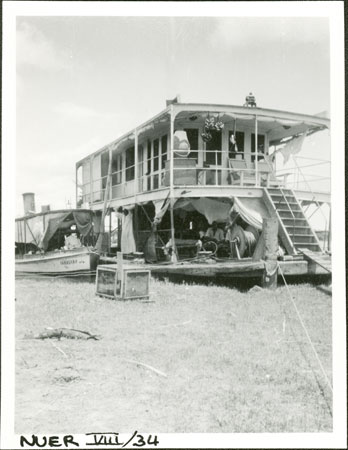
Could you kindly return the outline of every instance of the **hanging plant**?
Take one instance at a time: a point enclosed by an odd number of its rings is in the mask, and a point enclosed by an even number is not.
[[[204,129],[205,133],[208,133],[210,131],[221,131],[224,127],[224,125],[222,121],[220,120],[219,115],[215,118],[214,116],[211,117],[208,115],[205,121],[205,125]]]
[[[204,142],[207,142],[211,141],[212,137],[212,135],[208,130],[207,132],[205,127],[205,133],[204,131],[201,135]]]

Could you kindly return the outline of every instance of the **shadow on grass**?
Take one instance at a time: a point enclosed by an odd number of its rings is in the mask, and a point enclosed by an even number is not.
[[[246,292],[256,285],[261,287],[261,277],[208,277],[176,275],[166,275],[152,274],[152,276],[155,280],[171,282],[175,284],[227,287],[232,289],[236,289],[242,292]],[[319,290],[331,296],[331,291],[329,287],[331,283],[331,275],[318,275],[286,276],[286,281],[288,285],[312,284],[314,286]],[[70,275],[55,277],[42,275],[32,277],[28,276],[16,278],[27,278],[59,280],[65,280],[75,284],[84,283],[88,283],[95,284],[95,275],[91,275],[69,276]],[[278,286],[284,286],[284,281],[279,275],[278,280]]]
[[[246,292],[256,285],[261,286],[261,277],[247,277],[249,278],[236,277],[232,278],[220,277],[209,278],[205,277],[176,275],[162,276],[153,274],[154,278],[162,281],[166,280],[173,283],[178,284],[198,285],[227,287],[236,289],[242,292]],[[311,284],[331,296],[331,294],[328,288],[331,282],[331,275],[304,275],[302,276],[287,276],[286,281],[288,285]],[[278,286],[284,286],[284,282],[282,278],[278,276]],[[322,287],[323,284],[326,288]]]

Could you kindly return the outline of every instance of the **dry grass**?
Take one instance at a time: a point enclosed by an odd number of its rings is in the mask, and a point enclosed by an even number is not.
[[[140,301],[119,302],[96,297],[92,283],[55,280],[18,280],[16,292],[16,332],[17,340],[16,363],[16,433],[80,433],[93,431],[196,432],[311,432],[332,430],[331,403],[330,394],[288,299],[285,287],[280,287],[275,293],[267,291],[245,293],[224,287],[177,284],[152,280],[150,304]],[[327,373],[331,378],[331,297],[309,285],[292,285],[291,290]],[[46,340],[26,339],[25,334],[42,332],[45,327],[72,327],[103,336],[101,340]],[[152,366],[168,376],[163,376],[143,366],[134,364],[134,360]],[[324,388],[324,397],[318,387],[317,380]]]

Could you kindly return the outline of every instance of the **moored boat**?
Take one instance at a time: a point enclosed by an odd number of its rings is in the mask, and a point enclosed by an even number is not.
[[[92,210],[101,213],[103,225],[108,215],[110,235],[117,236],[117,249],[128,255],[143,253],[146,262],[153,265],[164,264],[166,273],[177,270],[177,262],[186,264],[186,273],[192,273],[193,264],[200,262],[221,262],[227,271],[229,265],[238,266],[252,258],[255,262],[265,259],[265,236],[276,235],[271,257],[297,268],[296,275],[312,273],[312,263],[321,268],[321,258],[330,252],[331,223],[329,219],[331,206],[330,185],[330,159],[317,159],[320,146],[324,157],[329,156],[329,140],[324,144],[331,120],[323,113],[312,115],[259,107],[254,97],[249,95],[244,106],[229,105],[180,103],[177,98],[168,102],[165,110],[76,163],[77,204],[88,204]],[[311,136],[324,132],[323,141],[319,146]],[[264,223],[275,223],[272,233],[264,231]],[[320,228],[311,218],[322,213]],[[315,232],[319,229],[326,238],[322,243]],[[109,250],[110,255],[104,261],[113,262],[113,249]],[[331,274],[331,269],[327,266],[326,272]]]
[[[40,254],[24,255],[22,259],[16,259],[15,264],[16,274],[26,273],[49,274],[85,273],[96,270],[99,255],[90,248],[86,247],[79,248],[68,250],[59,250]]]
[[[66,209],[53,211],[44,211],[40,213],[32,213],[27,210],[25,216],[16,219],[16,229],[15,233],[16,249],[15,269],[18,274],[32,273],[43,274],[58,274],[87,273],[96,269],[99,257],[98,253],[94,249],[96,238],[95,228],[97,228],[98,218],[90,209]]]

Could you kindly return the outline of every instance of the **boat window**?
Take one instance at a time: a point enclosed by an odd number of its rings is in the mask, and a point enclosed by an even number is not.
[[[167,135],[163,135],[161,139],[161,168],[164,169],[165,167],[165,162],[167,159]]]
[[[257,136],[258,146],[258,160],[263,159],[265,152],[265,135],[258,134]],[[254,162],[255,158],[256,147],[255,146],[255,135],[256,134],[252,133],[251,138],[251,146],[252,152],[251,161]]]
[[[155,139],[153,143],[153,153],[154,151],[153,158],[153,171],[157,171],[159,167],[159,139]]]
[[[186,132],[188,140],[190,144],[190,151],[189,158],[195,159],[197,163],[198,161],[198,141],[199,131],[196,127],[195,129],[185,129],[184,131]]]
[[[120,184],[122,179],[121,166],[121,155],[114,152],[112,154],[112,185],[114,186]]]
[[[244,158],[244,132],[236,131],[235,136],[236,145],[233,145],[231,141],[231,137],[234,133],[235,132],[231,131],[229,133],[229,158],[232,159],[236,159],[237,153],[241,153],[243,160]]]
[[[217,165],[221,165],[221,147],[222,135],[221,131],[213,130],[210,131],[212,137],[210,141],[206,142],[206,161],[208,164]]]
[[[133,147],[126,149],[126,181],[129,181],[134,179],[134,157],[135,151],[134,147]]]
[[[153,189],[158,189],[159,185],[159,178],[158,174],[156,175],[154,175],[153,178]]]

